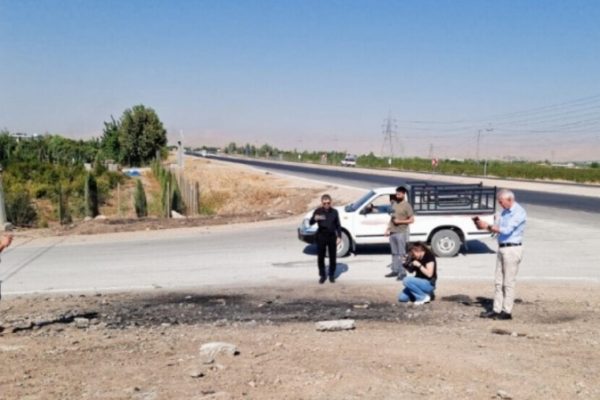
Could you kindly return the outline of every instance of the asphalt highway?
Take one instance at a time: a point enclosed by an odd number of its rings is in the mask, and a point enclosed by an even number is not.
[[[350,169],[346,169],[308,166],[292,163],[281,163],[250,159],[227,157],[213,157],[222,161],[232,162],[295,175],[339,183],[345,182],[367,188],[372,187],[395,186],[403,182],[410,184],[412,182],[426,182],[432,184],[439,184],[448,183],[441,180],[428,179],[426,174],[423,179],[419,180],[403,178],[402,173],[398,171],[398,176],[379,174],[375,171],[371,173],[360,172]],[[600,198],[568,194],[571,185],[567,184],[563,186],[566,193],[553,193],[514,189],[515,195],[520,203],[526,206],[531,205],[594,213],[600,213]]]

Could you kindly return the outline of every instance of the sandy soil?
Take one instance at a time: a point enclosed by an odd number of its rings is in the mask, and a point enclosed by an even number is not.
[[[394,303],[397,284],[368,287],[340,284],[225,289],[178,292],[157,291],[134,294],[99,294],[95,296],[28,297],[1,300],[0,307],[0,399],[335,399],[484,399],[488,398],[541,399],[600,399],[600,345],[597,335],[600,325],[600,293],[597,286],[573,285],[520,285],[514,321],[494,321],[479,319],[478,314],[490,305],[491,286],[486,283],[452,283],[441,286],[436,301],[421,307]],[[203,343],[221,341],[237,345],[239,356],[219,355],[212,364],[205,364],[198,350]],[[356,319],[356,330],[339,332],[317,332],[313,322],[340,318]],[[79,320],[81,328],[71,321],[75,315],[88,317],[89,326]]]

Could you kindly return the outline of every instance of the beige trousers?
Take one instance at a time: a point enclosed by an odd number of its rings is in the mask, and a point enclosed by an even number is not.
[[[510,247],[498,248],[495,276],[495,292],[493,309],[497,314],[502,311],[511,314],[515,297],[515,288],[516,278],[521,260],[522,260],[523,246],[514,246]]]

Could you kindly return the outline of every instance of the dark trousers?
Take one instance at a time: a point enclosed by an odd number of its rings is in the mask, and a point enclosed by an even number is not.
[[[318,254],[318,262],[319,274],[322,278],[326,276],[325,265],[325,257],[326,251],[328,248],[329,256],[329,276],[334,278],[336,267],[337,237],[335,233],[317,233],[316,239]]]

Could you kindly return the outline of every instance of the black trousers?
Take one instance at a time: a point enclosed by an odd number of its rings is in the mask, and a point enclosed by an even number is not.
[[[318,262],[319,274],[322,278],[326,276],[325,265],[325,257],[326,251],[328,248],[329,256],[329,276],[334,278],[336,267],[337,237],[335,233],[321,233],[317,232],[316,239],[318,254]]]

